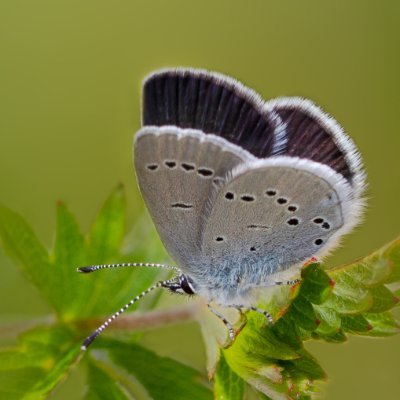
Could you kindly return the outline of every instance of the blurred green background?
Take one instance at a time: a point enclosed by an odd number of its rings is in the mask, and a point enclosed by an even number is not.
[[[67,203],[86,230],[98,207],[119,181],[127,187],[131,224],[145,211],[137,189],[131,159],[132,138],[140,123],[140,87],[142,78],[153,69],[170,66],[194,66],[218,71],[234,76],[266,97],[299,95],[310,98],[338,119],[358,145],[364,159],[369,181],[369,205],[365,223],[344,241],[344,245],[327,263],[333,265],[367,254],[399,234],[400,206],[400,169],[398,165],[400,142],[400,121],[398,114],[400,103],[400,1],[270,1],[266,0],[222,1],[55,0],[1,0],[0,6],[0,201],[25,216],[45,243],[52,244],[55,222],[55,204],[60,198]],[[330,380],[323,388],[323,397],[330,399],[377,398],[392,399],[400,390],[399,371],[400,337],[381,340],[352,338],[344,345],[313,343],[308,346],[329,374]],[[1,275],[0,286],[0,321],[11,321],[26,317],[45,315],[48,311],[34,290],[4,256],[0,254]],[[159,353],[175,357],[201,369],[204,365],[204,354],[198,329],[193,323],[150,332],[144,341]],[[76,398],[82,389],[84,379],[79,369],[53,396],[57,399]]]

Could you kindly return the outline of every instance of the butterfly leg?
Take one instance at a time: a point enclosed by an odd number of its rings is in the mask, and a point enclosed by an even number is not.
[[[241,313],[243,309],[253,311],[261,314],[264,315],[271,325],[272,323],[273,325],[273,319],[271,315],[265,310],[263,310],[257,307],[253,306],[235,305],[233,305],[229,306],[238,309]]]
[[[235,338],[235,333],[234,329],[232,325],[225,317],[209,304],[207,304],[207,305],[212,313],[216,316],[223,322],[227,329],[229,334],[229,342],[223,347],[229,347],[233,342]]]

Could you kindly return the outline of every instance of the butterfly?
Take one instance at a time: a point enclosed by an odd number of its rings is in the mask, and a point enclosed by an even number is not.
[[[210,304],[260,312],[273,324],[273,319],[269,313],[254,306],[254,293],[259,289],[281,284],[292,284],[298,280],[286,280],[298,274],[303,264],[312,257],[325,255],[337,245],[341,237],[352,229],[360,220],[364,205],[365,175],[359,153],[354,144],[337,122],[309,100],[297,97],[281,98],[265,101],[255,92],[234,79],[221,74],[202,70],[179,68],[157,71],[146,78],[143,85],[142,127],[134,138],[134,162],[139,188],[163,244],[178,267],[144,263],[109,264],[77,268],[81,272],[91,272],[106,268],[137,266],[171,268],[177,273],[175,277],[158,283],[137,296],[112,316],[84,341],[83,350],[116,318],[131,305],[155,288],[164,287],[173,292],[201,296],[206,300],[211,311],[225,323],[232,341],[236,335],[231,323]]]

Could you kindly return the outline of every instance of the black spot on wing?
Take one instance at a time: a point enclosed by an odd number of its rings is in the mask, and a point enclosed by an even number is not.
[[[189,209],[193,208],[193,205],[184,203],[173,203],[171,206],[172,208]]]

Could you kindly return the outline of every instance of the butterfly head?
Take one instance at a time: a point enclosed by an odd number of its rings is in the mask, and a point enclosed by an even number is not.
[[[192,295],[196,294],[196,290],[194,288],[193,282],[188,276],[184,274],[180,274],[174,280],[162,285],[164,287],[168,289],[173,293],[182,294]]]

